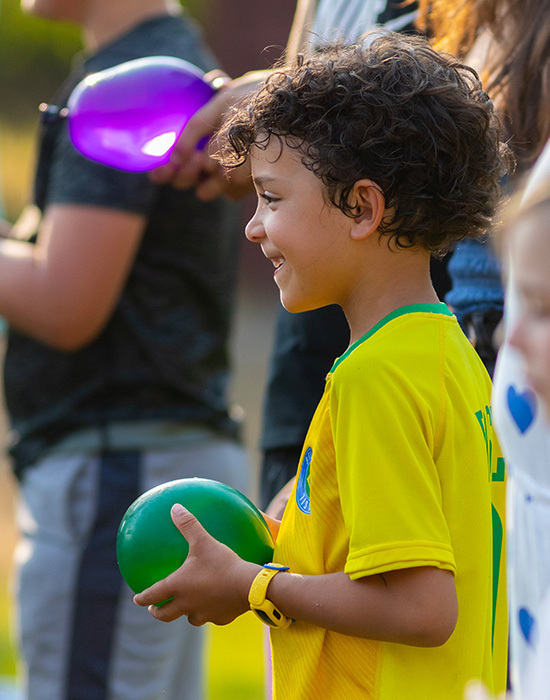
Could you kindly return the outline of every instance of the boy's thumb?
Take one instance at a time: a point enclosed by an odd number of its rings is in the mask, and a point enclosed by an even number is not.
[[[187,540],[193,539],[193,534],[198,535],[200,531],[203,531],[202,526],[194,515],[180,504],[176,502],[171,509],[171,515],[173,523]]]

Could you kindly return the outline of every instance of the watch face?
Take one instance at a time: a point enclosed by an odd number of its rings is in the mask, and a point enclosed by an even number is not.
[[[272,627],[277,627],[277,624],[272,621],[265,611],[259,609],[255,609],[255,612],[260,618],[264,623]],[[273,611],[278,614],[278,618],[280,621],[281,617],[276,609]]]
[[[284,614],[280,612],[270,600],[266,599],[266,594],[269,583],[279,572],[288,570],[288,567],[271,562],[264,565],[262,569],[257,575],[251,585],[248,598],[251,608],[261,621],[273,628],[285,629],[294,621],[290,618],[287,618]]]
[[[254,613],[257,615],[262,622],[273,628],[285,629],[290,626],[290,625],[294,620],[283,615],[274,605],[270,604],[269,607],[269,614],[265,609],[253,608]]]

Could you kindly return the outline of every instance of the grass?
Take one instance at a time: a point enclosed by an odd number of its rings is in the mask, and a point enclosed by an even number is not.
[[[1,201],[4,207],[6,217],[13,223],[26,202],[32,185],[35,146],[33,129],[34,125],[19,126],[0,121],[0,185]]]
[[[250,612],[225,627],[211,626],[211,657],[209,681],[209,700],[261,700],[264,696],[263,685],[264,679],[262,645],[263,641],[263,624]]]
[[[16,655],[13,646],[10,631],[10,609],[11,611],[10,600],[6,586],[3,581],[0,590],[0,678],[5,677],[15,677],[16,673]]]
[[[263,624],[249,612],[229,625],[220,628],[210,624],[208,629],[210,659],[208,683],[208,700],[264,700],[263,637]],[[10,626],[11,600],[8,590],[6,576],[3,575],[0,585],[0,678],[16,679],[16,654],[12,641]],[[8,567],[2,567],[3,573]]]
[[[221,627],[208,624],[208,635],[209,647],[208,700],[264,700],[263,625],[250,611],[229,625]],[[12,599],[10,587],[13,553],[16,538],[15,523],[15,486],[7,464],[4,460],[0,460],[0,530],[2,534],[0,541],[0,696],[4,697],[1,692],[2,680],[16,680],[17,657],[13,642],[12,627]],[[0,409],[0,437],[5,429],[3,423],[3,413]],[[2,353],[0,340],[0,358]]]

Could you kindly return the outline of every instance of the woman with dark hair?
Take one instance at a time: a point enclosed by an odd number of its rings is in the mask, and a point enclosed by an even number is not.
[[[445,0],[419,0],[419,12],[417,26],[433,36],[437,49],[461,56],[467,56],[470,64],[477,69],[486,89],[499,109],[517,160],[517,168],[511,180],[515,180],[530,169],[541,152],[550,134],[550,0],[465,0],[461,2]]]
[[[484,84],[500,112],[517,164],[507,184],[508,190],[512,190],[534,163],[550,134],[550,2],[546,0],[510,0],[504,3],[496,0],[465,0],[461,2],[445,0],[420,0],[417,26],[433,38],[437,48],[462,57],[479,72]],[[464,330],[473,341],[489,372],[493,376],[497,353],[494,333],[502,317],[504,297],[499,264],[488,241],[468,241],[457,245],[448,266],[452,286],[445,298],[456,314]]]
[[[513,257],[504,259],[506,278],[505,340],[499,351],[493,394],[494,417],[502,448],[508,463],[508,587],[511,651],[511,679],[513,690],[522,698],[542,698],[528,693],[529,668],[537,651],[540,635],[540,615],[542,600],[550,590],[550,478],[547,459],[550,452],[550,429],[539,398],[526,377],[518,350],[509,344],[508,337],[521,310],[522,302],[516,288]],[[419,23],[433,35],[438,48],[462,55],[479,71],[487,89],[502,117],[509,140],[517,160],[517,166],[508,183],[510,190],[516,190],[528,174],[527,195],[550,169],[550,143],[539,157],[550,137],[550,0],[471,0],[451,3],[446,0],[420,0]],[[449,267],[455,287],[447,298],[450,302],[464,290],[463,301],[479,308],[482,295],[496,280],[487,273],[497,268],[488,246],[469,242],[470,249],[459,243]]]

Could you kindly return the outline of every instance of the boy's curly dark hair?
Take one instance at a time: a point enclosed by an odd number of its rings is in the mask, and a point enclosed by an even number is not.
[[[510,161],[509,150],[500,140],[500,125],[474,71],[451,56],[435,52],[424,39],[387,32],[373,37],[366,35],[359,44],[346,44],[340,41],[327,45],[305,62],[300,56],[295,65],[278,70],[269,77],[263,88],[240,104],[219,132],[219,160],[228,168],[244,164],[253,146],[265,148],[272,136],[300,152],[303,164],[324,182],[330,202],[352,218],[360,213],[348,197],[356,181],[365,178],[373,180],[384,192],[386,207],[393,215],[384,219],[379,231],[391,237],[399,248],[420,245],[433,252],[445,252],[456,240],[477,236],[487,229],[500,195],[499,181]]]

